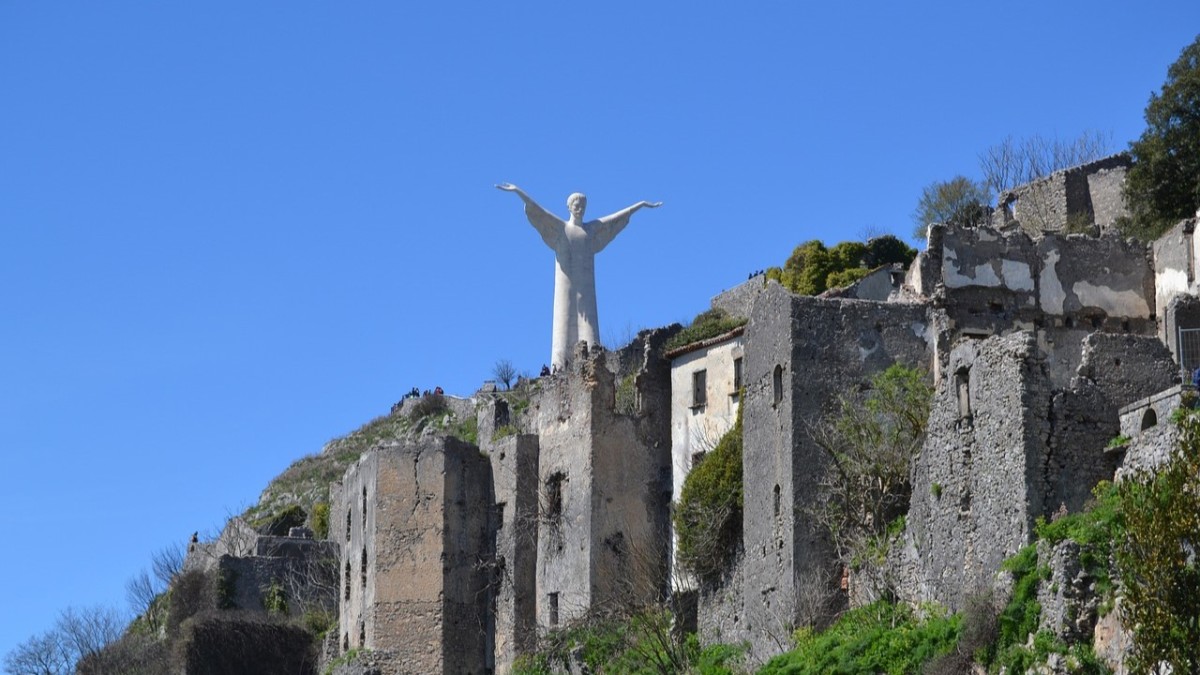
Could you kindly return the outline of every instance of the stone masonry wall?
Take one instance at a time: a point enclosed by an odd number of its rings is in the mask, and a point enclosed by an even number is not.
[[[495,549],[496,553],[494,614],[495,630],[495,672],[501,675],[510,672],[513,661],[517,656],[532,652],[536,645],[536,586],[539,492],[538,473],[539,444],[536,435],[517,435],[501,439],[486,448],[492,462],[495,500]]]
[[[917,556],[915,586],[901,590],[909,600],[940,602],[957,611],[967,596],[988,586],[1001,561],[1027,544],[1035,517],[1044,513],[1047,488],[1042,474],[1049,431],[1047,416],[1050,400],[1049,376],[1032,334],[1020,333],[983,340],[962,340],[951,352],[947,371],[937,387],[923,447],[913,464],[911,498],[906,535],[908,550]]]
[[[998,228],[1005,228],[1017,223],[1026,231],[1035,234],[1058,232],[1098,225],[1101,230],[1111,228],[1116,218],[1127,214],[1122,191],[1125,173],[1131,161],[1128,155],[1118,154],[1089,163],[1057,171],[1043,178],[1015,188],[999,196],[1000,207],[993,217],[993,225]]]
[[[930,359],[927,307],[795,296],[773,282],[755,301],[746,333],[744,437],[743,632],[752,645],[751,658],[757,662],[786,647],[793,627],[825,619],[832,607],[827,604],[841,577],[830,544],[804,511],[816,500],[827,461],[822,451],[810,439],[805,429],[827,413],[838,395],[849,393],[868,382],[869,377],[898,361],[921,367]]]
[[[605,351],[578,346],[569,369],[543,379],[531,402],[539,443],[538,480],[540,499],[538,522],[537,621],[540,630],[559,626],[592,613],[659,598],[665,593],[670,489],[669,364],[662,355],[663,335],[648,342],[643,362],[634,377],[637,403],[633,416],[616,413],[616,379],[606,364]]]
[[[492,650],[488,613],[491,551],[490,520],[493,502],[490,465],[474,446],[449,438],[428,438],[366,453],[331,490],[331,536],[343,537],[340,626],[343,651],[356,646],[392,652],[408,672],[483,673],[489,666]]]
[[[1071,512],[1080,511],[1091,495],[1091,490],[1099,481],[1112,479],[1121,459],[1120,455],[1105,451],[1108,442],[1120,434],[1119,411],[1123,406],[1169,387],[1176,376],[1174,361],[1166,347],[1156,337],[1095,333],[1083,340],[1081,365],[1070,389],[1054,393],[1049,417],[1051,426],[1045,472],[1050,491],[1046,508],[1064,507]]]
[[[999,232],[986,228],[949,228],[931,227],[930,243],[910,272],[908,284],[921,286],[944,310],[949,323],[945,344],[951,344],[960,336],[983,337],[1021,331],[1034,331],[1056,387],[1067,388],[1081,359],[1080,340],[1093,331],[1150,335],[1155,333],[1155,276],[1147,248],[1136,241],[1110,237],[1048,235],[1036,240],[1021,232]]]
[[[755,299],[766,287],[764,275],[754,275],[746,281],[720,293],[712,298],[710,304],[713,309],[722,309],[731,316],[745,318],[749,317]]]

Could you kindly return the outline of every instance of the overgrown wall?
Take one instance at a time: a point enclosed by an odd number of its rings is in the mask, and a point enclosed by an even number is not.
[[[918,304],[892,304],[795,296],[772,281],[755,301],[746,333],[744,424],[744,488],[743,635],[752,644],[751,658],[757,662],[787,647],[793,627],[821,620],[831,608],[826,602],[842,577],[832,546],[805,511],[819,498],[820,485],[828,466],[827,458],[806,431],[831,409],[838,396],[853,393],[872,376],[898,361],[917,366],[930,362],[928,308]]]

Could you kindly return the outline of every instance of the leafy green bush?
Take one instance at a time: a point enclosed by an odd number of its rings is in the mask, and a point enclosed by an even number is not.
[[[263,607],[269,614],[285,616],[288,614],[288,605],[285,588],[277,581],[273,581],[264,594],[262,599]]]
[[[1011,598],[998,619],[999,633],[997,642],[985,655],[984,661],[988,663],[997,662],[1010,668],[1024,662],[1028,655],[1024,647],[1030,634],[1037,630],[1042,608],[1037,599],[1037,593],[1040,582],[1049,577],[1049,568],[1039,567],[1036,546],[1031,544],[1025,547],[1014,556],[1003,563],[1001,568],[1013,574],[1014,585]],[[1021,669],[1013,672],[1025,672]]]
[[[915,258],[917,252],[892,235],[873,238],[864,244],[860,242],[842,242],[829,249],[820,240],[812,240],[801,244],[795,248],[783,267],[770,267],[766,273],[766,278],[775,280],[794,293],[805,295],[817,295],[830,288],[845,286],[863,277],[872,270],[882,265],[900,263],[906,266]]]
[[[689,326],[670,338],[665,345],[665,349],[668,351],[714,337],[730,331],[745,324],[747,319],[731,317],[722,309],[711,309],[697,315]]]
[[[329,532],[329,528],[330,506],[328,502],[319,502],[313,505],[310,517],[311,528],[316,539],[327,539]]]
[[[854,565],[861,563],[869,551],[886,552],[887,525],[906,512],[910,497],[909,464],[923,441],[933,393],[924,372],[897,362],[872,378],[870,387],[865,393],[839,398],[837,409],[811,428],[812,437],[828,458],[830,469],[821,479],[821,489],[826,498],[813,503],[805,511],[828,531],[843,563]],[[941,487],[935,484],[931,489],[935,496],[940,495]]]
[[[647,610],[629,617],[593,618],[563,629],[552,631],[542,639],[537,652],[517,658],[513,667],[513,675],[549,675],[555,672],[566,672],[573,658],[581,661],[588,671],[601,674],[651,675],[689,672],[704,675],[732,675],[746,652],[745,647],[720,644],[701,647],[695,634],[678,637],[674,631],[675,624],[670,612],[660,608]]]
[[[1080,544],[1080,562],[1082,567],[1096,579],[1096,592],[1106,599],[1111,599],[1114,589],[1110,563],[1113,553],[1113,543],[1124,536],[1124,520],[1116,488],[1109,481],[1103,481],[1093,489],[1094,497],[1082,512],[1065,516],[1051,522],[1039,517],[1035,527],[1038,537],[1052,545],[1068,539]]]
[[[1150,669],[1160,662],[1170,663],[1174,672],[1196,672],[1200,667],[1200,596],[1200,565],[1195,550],[1200,543],[1200,420],[1190,416],[1181,422],[1180,441],[1165,464],[1154,473],[1141,473],[1119,483],[1117,489],[1125,535],[1117,540],[1115,555],[1122,590],[1124,623],[1133,627],[1134,650],[1132,660],[1135,670]]]
[[[631,374],[622,379],[617,385],[615,393],[615,410],[618,414],[629,415],[633,415],[637,413],[637,402],[636,379],[635,375]]]
[[[771,660],[759,671],[760,675],[813,675],[831,673],[873,673],[906,674],[919,672],[923,664],[951,650],[958,640],[961,629],[961,618],[930,607],[925,608],[926,618],[920,619],[909,607],[881,601],[847,612],[825,631],[815,632],[806,629],[797,632],[795,649]]]
[[[709,453],[692,468],[684,482],[673,517],[678,539],[677,558],[682,565],[702,580],[709,581],[717,579],[730,565],[741,540],[743,498],[742,475],[742,412],[740,406],[734,424]]]

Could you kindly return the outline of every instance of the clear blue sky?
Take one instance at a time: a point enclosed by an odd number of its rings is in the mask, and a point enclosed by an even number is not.
[[[159,547],[217,525],[250,502],[289,463],[380,414],[412,386],[470,395],[501,357],[534,374],[549,357],[553,261],[512,196],[491,186],[512,181],[560,215],[569,192],[586,191],[593,217],[644,199],[665,201],[659,210],[643,211],[597,260],[601,334],[613,337],[691,317],[716,293],[781,260],[802,240],[850,240],[870,231],[911,232],[910,215],[924,184],[977,171],[977,153],[1007,136],[1111,132],[1117,150],[1142,131],[1145,101],[1200,26],[1199,2],[858,3],[624,3],[45,2],[0,0],[0,477],[0,654],[50,624],[67,605],[124,604],[123,586]]]

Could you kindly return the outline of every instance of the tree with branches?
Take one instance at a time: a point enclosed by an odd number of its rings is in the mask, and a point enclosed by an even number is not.
[[[922,444],[932,399],[932,388],[926,381],[926,373],[898,363],[872,378],[869,389],[865,393],[845,396],[838,400],[836,410],[809,429],[809,434],[830,460],[830,467],[821,481],[822,500],[809,508],[811,514],[830,534],[840,560],[847,565],[862,559],[871,546],[886,536],[889,524],[906,511],[910,494],[909,463]]]
[[[1194,216],[1200,206],[1200,34],[1168,69],[1167,78],[1160,92],[1152,95],[1145,111],[1147,127],[1139,139],[1129,147],[1135,161],[1127,176],[1125,192],[1132,216],[1123,229],[1129,234],[1149,239],[1157,237],[1182,219]]]
[[[959,175],[947,181],[935,181],[924,188],[912,217],[914,224],[914,238],[925,240],[927,227],[933,223],[953,224],[974,227],[984,224],[987,219],[987,210],[991,200],[991,195],[986,184],[980,183]]]
[[[510,390],[512,383],[518,375],[517,370],[510,360],[506,359],[500,359],[493,365],[492,374],[496,380],[504,385],[505,390]]]

